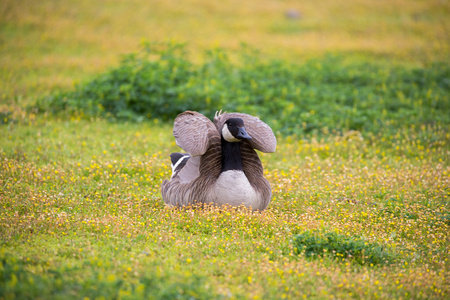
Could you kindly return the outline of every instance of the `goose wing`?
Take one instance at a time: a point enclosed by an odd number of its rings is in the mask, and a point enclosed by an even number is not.
[[[177,206],[183,206],[195,203],[207,203],[208,189],[213,184],[215,179],[219,176],[221,168],[221,149],[220,144],[221,138],[214,125],[208,118],[197,112],[187,111],[177,116],[174,122],[174,128],[173,133],[177,144],[190,155],[184,167],[179,170],[170,180],[165,180],[162,185],[161,189],[161,193],[165,203]]]
[[[250,144],[253,148],[262,152],[268,153],[275,152],[277,143],[276,138],[271,128],[265,123],[258,118],[247,114],[241,113],[224,113],[218,112],[214,118],[214,123],[216,127],[218,132],[221,132],[224,124],[229,118],[241,118],[244,122],[245,127],[247,132],[252,138]]]
[[[206,117],[198,112],[187,111],[178,115],[174,121],[174,125],[173,134],[176,140],[176,144],[193,157],[202,155],[207,151],[210,146],[211,142],[214,137],[221,137],[213,123]]]

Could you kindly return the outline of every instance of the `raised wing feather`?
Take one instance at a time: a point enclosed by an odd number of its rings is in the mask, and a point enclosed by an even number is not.
[[[177,145],[183,149],[193,157],[203,155],[208,149],[213,137],[220,137],[216,128],[212,122],[206,117],[198,112],[187,111],[178,115],[174,122],[173,134],[176,140]]]
[[[250,144],[253,148],[262,152],[268,153],[275,152],[277,143],[276,138],[271,128],[265,123],[258,118],[247,114],[241,113],[225,113],[221,114],[220,112],[215,114],[214,123],[218,131],[221,132],[224,124],[229,118],[241,118],[244,122],[245,128],[247,132],[252,138]]]

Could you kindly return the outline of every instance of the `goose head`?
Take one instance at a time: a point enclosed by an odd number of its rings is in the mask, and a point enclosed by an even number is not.
[[[241,118],[230,118],[225,122],[223,127],[222,130],[222,137],[228,142],[238,142],[244,139],[249,141],[253,138],[247,133],[245,129],[244,122]]]

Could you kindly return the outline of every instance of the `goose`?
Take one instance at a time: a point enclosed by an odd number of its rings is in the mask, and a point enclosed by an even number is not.
[[[275,135],[269,126],[258,118],[244,113],[229,113],[215,112],[214,123],[201,113],[193,111],[185,111],[177,116],[174,121],[173,135],[177,145],[187,153],[171,153],[172,176],[169,180],[164,180],[161,187],[161,192],[164,202],[170,206],[184,207],[194,204],[210,204],[238,206],[243,205],[254,210],[264,210],[270,203],[272,194],[270,185],[263,175],[263,166],[255,150],[267,153],[275,152],[277,143]]]

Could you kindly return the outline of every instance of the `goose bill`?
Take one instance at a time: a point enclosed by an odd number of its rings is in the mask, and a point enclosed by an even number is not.
[[[252,138],[246,131],[244,127],[239,127],[239,131],[237,135],[236,134],[236,138],[241,139],[252,140]]]

